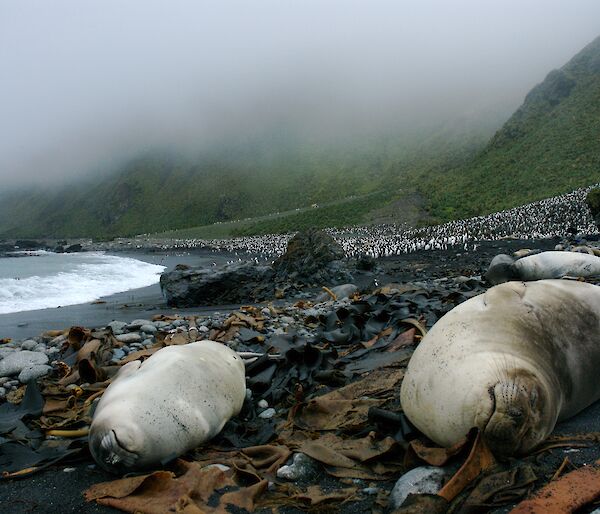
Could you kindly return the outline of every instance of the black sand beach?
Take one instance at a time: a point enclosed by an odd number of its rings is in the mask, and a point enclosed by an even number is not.
[[[97,467],[89,456],[72,463],[67,461],[49,467],[27,478],[0,481],[0,514],[25,513],[47,514],[62,513],[101,513],[118,512],[113,509],[85,502],[82,494],[90,485],[116,478]],[[162,313],[175,311],[167,308],[161,295],[159,286],[154,286],[112,296],[103,300],[107,303],[75,306],[48,310],[0,316],[0,335],[8,334],[20,338],[38,334],[50,328],[65,328],[71,325],[100,326],[113,319],[126,320]],[[490,243],[482,243],[475,252],[463,252],[455,250],[423,251],[408,255],[377,260],[380,270],[379,283],[416,281],[434,278],[481,275],[494,255],[503,252],[508,253],[523,248],[551,249],[556,244],[556,240],[526,241],[507,240]],[[543,469],[550,475],[556,469],[566,456],[575,467],[600,459],[600,447],[595,445],[588,448],[559,448],[543,454],[539,461]],[[568,435],[598,432],[600,425],[600,403],[596,403],[573,418],[557,426],[555,433]],[[163,262],[170,269],[178,263],[195,264],[207,260],[205,255],[141,254],[132,256],[153,262]],[[194,313],[215,311],[215,306],[207,306],[201,309],[188,309]],[[358,512],[349,504],[344,512]],[[26,327],[16,327],[22,321],[29,322]],[[235,309],[235,306],[218,308],[224,311]],[[218,256],[221,261],[227,261],[230,256]],[[509,512],[506,507],[491,512]],[[295,508],[288,512],[301,512]],[[214,261],[216,256],[212,254],[210,258]]]

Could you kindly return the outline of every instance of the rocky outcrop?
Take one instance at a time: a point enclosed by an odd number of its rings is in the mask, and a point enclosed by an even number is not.
[[[329,235],[325,232],[313,229],[309,229],[295,235],[288,243],[287,251],[274,262],[273,267],[275,274],[275,281],[280,282],[292,282],[301,284],[328,285],[333,285],[348,281],[352,278],[346,269],[345,254],[343,248]]]
[[[297,234],[290,240],[286,253],[276,260],[272,267],[246,263],[231,264],[220,268],[192,268],[185,266],[177,266],[173,271],[163,273],[160,280],[160,285],[169,305],[180,307],[259,301],[276,296],[276,290],[290,294],[306,286],[331,286],[352,282],[353,277],[342,248],[332,237],[322,231],[311,230]]]
[[[261,266],[245,263],[237,263],[218,268],[199,268],[179,267],[170,272],[162,273],[160,280],[160,285],[169,306],[187,307],[217,304],[238,303],[266,298],[267,292],[272,294],[274,290],[272,283],[273,271],[270,266]]]

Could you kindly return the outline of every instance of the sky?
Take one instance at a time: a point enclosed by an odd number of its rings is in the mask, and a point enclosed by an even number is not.
[[[151,151],[164,149],[192,156],[241,141],[256,141],[282,130],[298,141],[326,141],[339,136],[389,132],[497,110],[509,113],[521,104],[526,93],[552,69],[560,67],[600,33],[600,2],[596,0],[437,0],[406,1],[300,0],[168,0],[52,0],[3,0],[0,9],[0,187],[73,181],[88,175],[111,171],[123,161]]]

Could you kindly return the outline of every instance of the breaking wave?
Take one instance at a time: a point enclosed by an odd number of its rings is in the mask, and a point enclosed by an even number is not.
[[[54,254],[50,252],[37,253],[22,257],[1,259],[0,264],[4,269],[0,275],[0,314],[10,313],[86,303],[113,294],[152,285],[158,282],[164,266],[144,262],[133,258],[108,255],[101,252],[88,252],[73,254]],[[11,271],[15,274],[10,278],[6,278]]]

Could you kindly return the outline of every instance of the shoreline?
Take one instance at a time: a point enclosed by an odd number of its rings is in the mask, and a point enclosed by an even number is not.
[[[376,259],[378,269],[377,280],[381,286],[389,282],[423,284],[428,291],[450,290],[465,277],[470,277],[481,283],[481,275],[487,268],[492,257],[499,253],[509,253],[524,248],[544,250],[553,249],[557,240],[507,240],[482,243],[475,251],[464,252],[460,249],[420,251],[407,255]],[[73,512],[86,514],[99,513],[106,514],[118,511],[93,503],[85,503],[81,493],[91,485],[117,478],[97,467],[89,456],[83,455],[75,462],[66,461],[53,465],[31,476],[12,480],[0,481],[0,495],[13,512],[27,511],[36,513]],[[130,321],[136,318],[150,318],[157,314],[177,313],[181,315],[198,314],[207,321],[227,317],[230,311],[238,310],[239,306],[210,306],[185,309],[172,309],[167,307],[160,293],[160,286],[156,285],[113,295],[106,304],[91,304],[19,313],[24,316],[38,315],[39,319],[26,327],[37,335],[52,327],[44,325],[60,311],[60,320],[66,320],[63,314],[68,313],[73,322],[56,328],[64,329],[72,325],[92,328],[87,319]],[[313,330],[303,320],[302,308],[294,306],[294,298],[287,297],[278,306],[278,314],[272,317],[273,322],[268,335],[283,333],[289,329]],[[545,455],[543,462],[544,474],[548,470],[554,472],[566,455],[576,467],[600,459],[600,449],[595,447],[555,450]],[[568,420],[556,426],[555,434],[580,434],[595,431],[600,424],[600,401]],[[207,257],[206,253],[170,252],[146,253],[133,251],[130,256],[140,259],[162,259],[172,267],[181,262],[188,262]],[[347,512],[365,512],[365,504],[346,504]],[[389,491],[394,481],[377,483],[382,492]],[[331,306],[316,308],[324,313],[336,303],[330,301]],[[221,254],[223,261],[231,260],[231,255]],[[374,287],[364,287],[372,294]],[[425,302],[423,312],[430,309]],[[546,475],[540,475],[540,479],[546,481]],[[503,508],[493,512],[507,512]],[[210,252],[211,259],[217,254]],[[289,512],[301,512],[293,509]]]
[[[93,327],[104,326],[115,319],[127,321],[160,313],[184,312],[180,309],[175,309],[167,306],[158,282],[153,285],[112,294],[88,303],[76,304],[59,307],[0,314],[0,339],[7,338],[19,340],[37,336],[48,330],[62,330],[74,326],[84,326]],[[221,264],[231,259],[231,254],[224,252],[218,254],[204,251],[171,251],[149,252],[141,249],[137,251],[105,251],[106,254],[132,258],[149,263],[166,266],[165,272],[173,269],[177,264],[200,265],[209,265],[213,262]],[[199,308],[206,312],[219,311],[219,306],[208,306]]]

